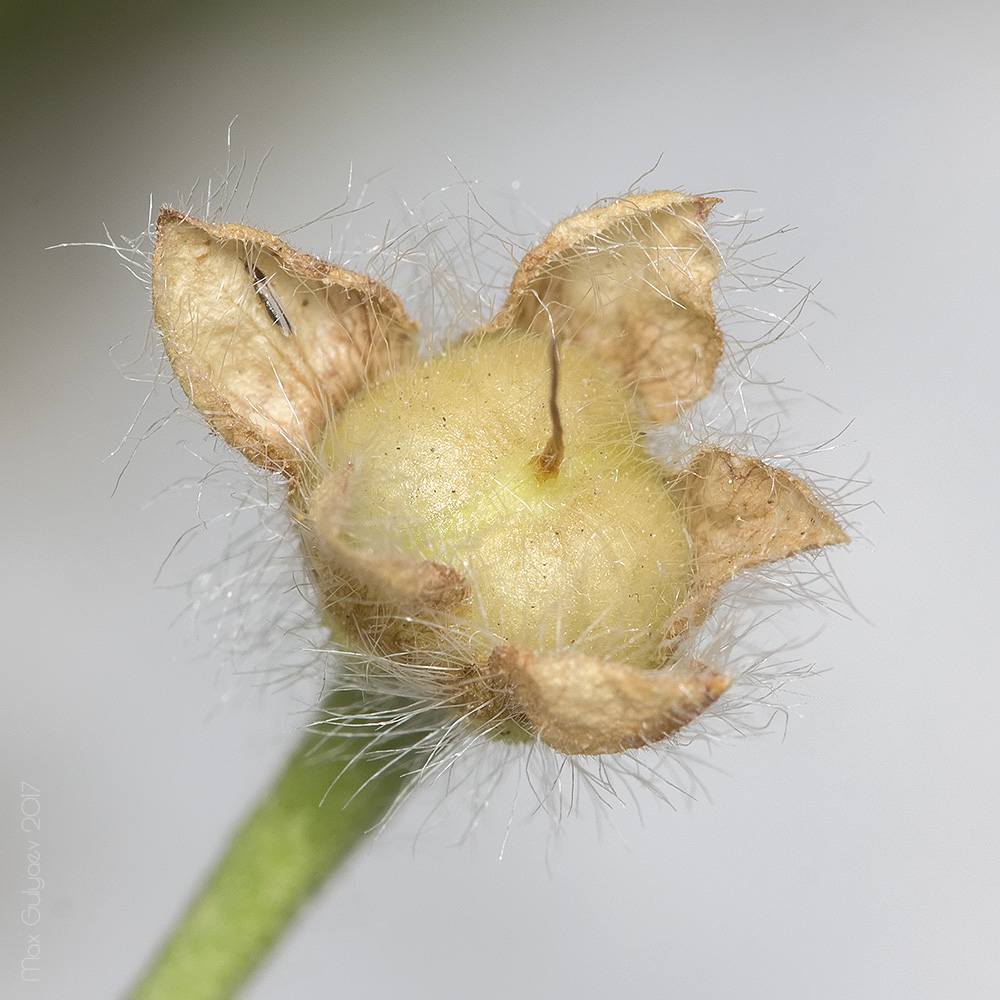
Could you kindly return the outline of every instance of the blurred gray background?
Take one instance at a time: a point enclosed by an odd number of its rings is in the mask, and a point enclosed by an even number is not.
[[[278,689],[242,675],[226,640],[191,628],[188,589],[157,584],[159,568],[180,538],[191,543],[158,579],[179,584],[232,543],[197,501],[214,455],[197,422],[180,413],[139,444],[142,434],[177,407],[168,382],[126,379],[121,372],[155,374],[146,291],[107,250],[43,248],[143,232],[151,205],[196,203],[232,162],[248,162],[234,202],[255,225],[285,231],[352,199],[368,204],[361,223],[342,215],[290,238],[319,255],[342,245],[362,249],[408,226],[407,208],[467,179],[486,208],[529,234],[656,169],[643,185],[726,192],[725,212],[766,211],[762,231],[796,227],[773,242],[774,259],[819,288],[806,333],[775,346],[766,367],[806,394],[801,418],[782,424],[780,445],[823,473],[870,480],[852,520],[863,539],[830,560],[854,605],[802,616],[799,636],[826,627],[790,656],[817,668],[786,695],[787,723],[692,754],[706,792],[665,805],[642,791],[599,824],[591,814],[516,824],[501,858],[510,805],[500,802],[468,837],[469,805],[418,796],[322,895],[251,987],[252,999],[339,996],[460,997],[923,998],[996,996],[1000,981],[996,703],[997,441],[998,7],[993,3],[526,3],[275,4],[0,7],[0,253],[3,505],[0,736],[0,994],[20,998],[115,997],[145,961],[223,841],[295,739],[309,685]],[[41,982],[19,981],[28,932],[19,919],[29,837],[21,828],[21,781],[39,789],[43,878]]]

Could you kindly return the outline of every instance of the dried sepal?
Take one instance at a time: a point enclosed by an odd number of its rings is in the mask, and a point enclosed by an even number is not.
[[[571,653],[542,653],[518,646],[498,646],[484,668],[489,685],[512,706],[511,715],[523,717],[529,729],[551,748],[566,754],[604,755],[644,747],[662,740],[680,730],[714,703],[731,684],[731,677],[694,663],[685,670],[643,670],[623,663]]]
[[[569,218],[557,225],[543,242],[525,256],[513,280],[507,301],[490,328],[515,329],[556,336],[579,343],[632,385],[652,422],[668,422],[709,392],[723,352],[722,336],[716,324],[712,287],[719,270],[719,257],[703,226],[717,199],[663,191],[623,199]]]
[[[348,580],[348,590],[362,598],[357,603],[362,606],[390,609],[396,617],[424,611],[446,611],[465,600],[469,592],[469,584],[456,570],[439,562],[362,549],[343,537],[343,519],[351,468],[347,467],[326,478],[311,496],[303,523],[309,525],[308,540],[315,554],[312,562],[322,589],[337,591],[337,585]]]
[[[372,380],[383,376],[412,357],[415,326],[394,294],[374,280],[298,252],[270,233],[235,224],[213,225],[165,208],[159,216],[153,262],[153,299],[155,319],[179,384],[215,431],[257,465],[291,474],[312,446],[331,413]]]
[[[695,458],[682,476],[688,531],[692,542],[697,588],[709,592],[745,569],[850,540],[830,511],[801,479],[752,457],[737,455],[720,448],[705,448]]]

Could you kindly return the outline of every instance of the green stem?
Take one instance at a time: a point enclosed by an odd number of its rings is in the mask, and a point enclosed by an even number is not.
[[[380,751],[388,748],[384,738],[311,734],[301,742],[272,788],[236,833],[225,854],[129,1000],[220,1000],[234,996],[305,902],[389,810],[424,757],[415,747],[422,734],[400,737],[391,746],[400,754],[389,768],[381,754],[364,755],[365,744],[377,739]],[[342,709],[358,696],[349,691],[332,697],[323,707]]]

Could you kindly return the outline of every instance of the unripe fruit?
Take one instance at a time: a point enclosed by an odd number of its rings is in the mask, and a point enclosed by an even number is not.
[[[345,621],[354,639],[386,656],[416,656],[441,664],[487,659],[496,645],[515,644],[546,653],[576,652],[652,669],[664,663],[662,631],[649,625],[666,623],[683,602],[691,580],[690,556],[677,490],[644,448],[631,392],[596,360],[571,344],[560,349],[558,403],[566,452],[557,473],[544,474],[535,462],[551,436],[549,348],[544,339],[511,333],[470,341],[375,386],[342,409],[321,442],[319,476],[343,479],[343,502],[335,520],[344,542],[374,559],[426,561],[449,567],[465,582],[465,594],[442,615],[393,621],[393,612],[372,605],[367,594],[346,598],[349,585],[328,569],[318,569],[324,592],[339,588],[329,611]]]

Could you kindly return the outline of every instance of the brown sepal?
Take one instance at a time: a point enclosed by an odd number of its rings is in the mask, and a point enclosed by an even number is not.
[[[315,492],[309,504],[307,522],[311,528],[310,543],[320,559],[314,561],[318,575],[350,579],[352,596],[340,595],[340,603],[348,604],[353,600],[366,604],[392,608],[403,614],[424,611],[447,611],[468,598],[469,584],[455,568],[434,561],[413,559],[359,549],[344,538],[342,529],[347,490],[352,469],[348,466],[339,473],[329,476]],[[331,588],[321,580],[321,591]]]
[[[563,753],[588,755],[616,753],[653,744],[679,731],[717,700],[729,688],[732,678],[697,664],[685,670],[643,670],[620,663],[582,655],[538,653],[514,644],[496,648],[485,667],[486,680],[511,707],[511,715],[526,720],[528,728],[550,747]]]
[[[413,357],[415,327],[395,295],[376,281],[296,251],[270,233],[235,224],[215,225],[163,208],[158,219],[152,273],[154,314],[171,364],[181,386],[214,430],[256,464],[292,475],[316,441],[331,413],[362,388]]]
[[[662,191],[629,197],[563,220],[520,264],[506,302],[489,330],[526,330],[577,342],[633,385],[650,421],[667,423],[710,391],[724,348],[716,320],[711,289],[719,269],[719,257],[703,226],[717,199]]]
[[[845,543],[850,540],[835,518],[801,479],[752,457],[735,455],[719,447],[702,450],[681,477],[693,550],[697,588],[710,591],[742,570],[825,546]]]

